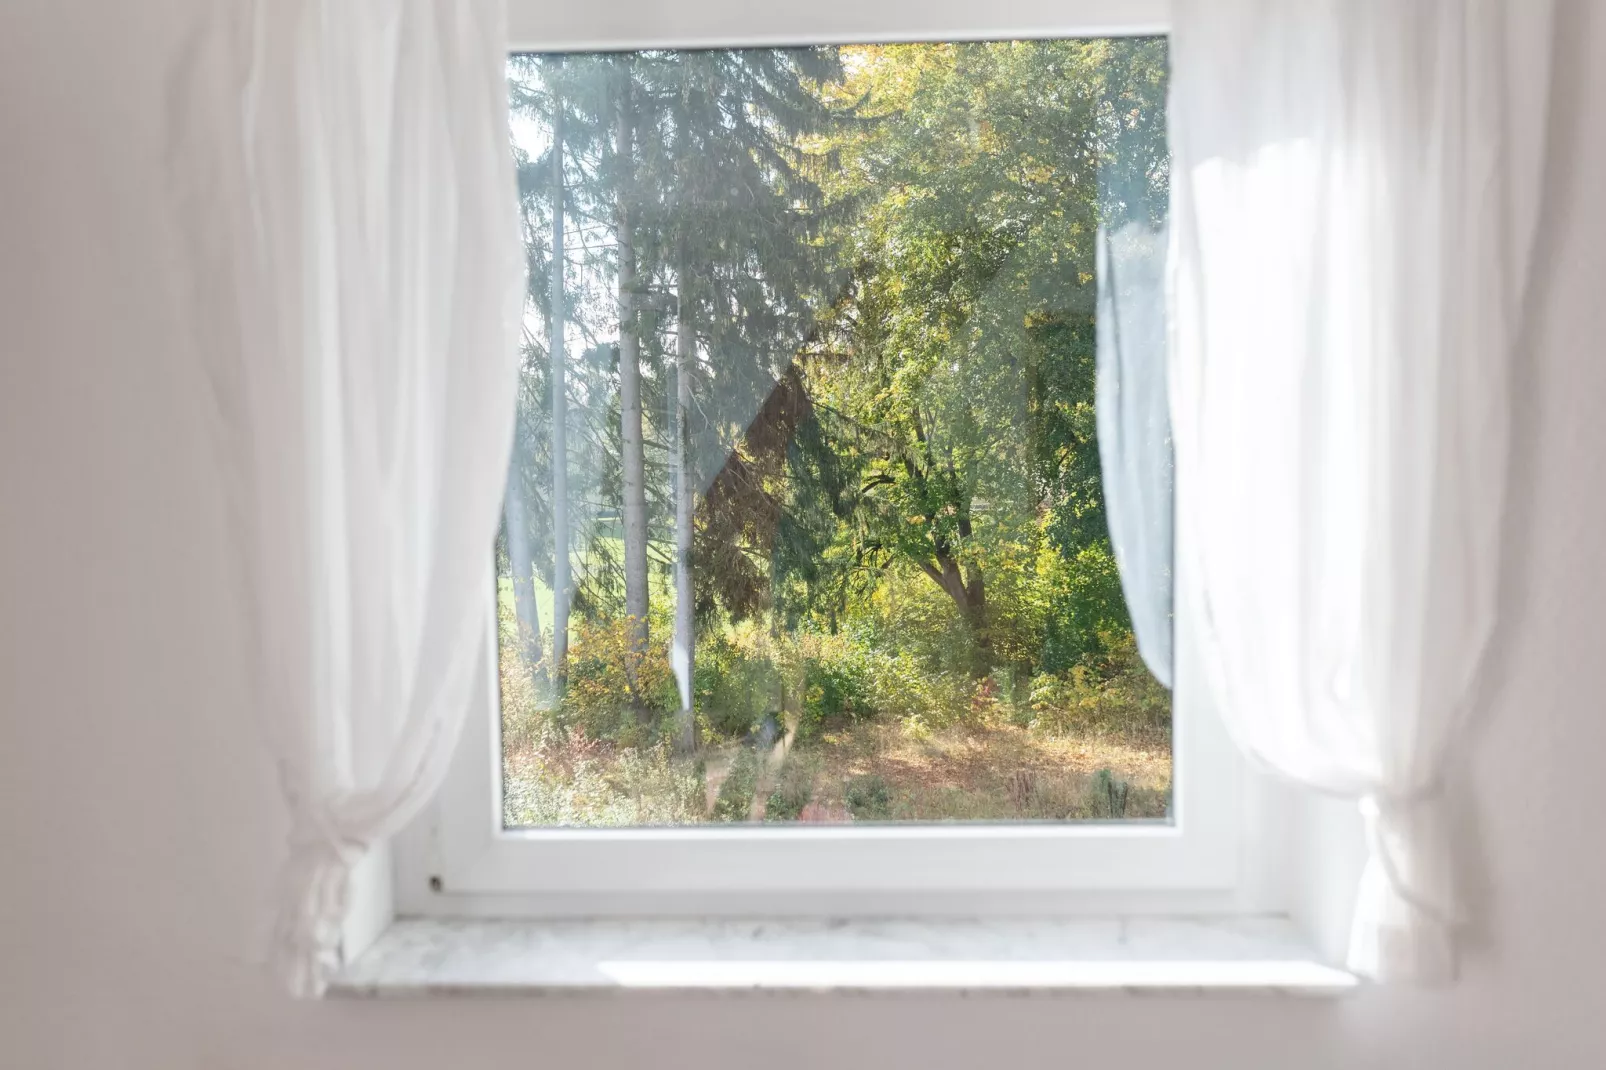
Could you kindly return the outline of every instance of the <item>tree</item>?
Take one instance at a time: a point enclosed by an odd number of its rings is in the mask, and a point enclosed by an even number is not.
[[[1125,625],[1104,525],[1093,414],[1093,237],[1105,219],[1148,211],[1164,188],[1163,44],[1073,41],[871,47],[855,51],[846,71],[838,49],[673,51],[530,61],[524,112],[547,123],[552,147],[528,163],[533,292],[548,314],[542,367],[527,367],[531,436],[538,418],[548,442],[529,448],[524,485],[533,568],[550,555],[555,596],[553,662],[560,663],[568,607],[589,617],[627,618],[632,664],[647,653],[655,585],[673,574],[673,640],[682,664],[679,738],[689,746],[690,706],[685,695],[698,632],[747,615],[832,625],[845,600],[902,574],[941,592],[970,636],[977,673],[999,662],[1035,667],[1047,641],[1059,667],[1097,649],[1099,631]],[[1025,586],[1055,592],[1056,608],[1020,611]]]
[[[695,664],[695,613],[692,552],[695,491],[692,486],[688,430],[691,418],[696,339],[692,320],[691,267],[687,238],[683,233],[676,242],[676,387],[671,424],[673,466],[675,603],[672,666],[676,674],[680,700],[677,745],[686,752],[696,747],[696,730],[692,699],[692,675]],[[686,108],[677,111],[676,164],[683,179],[689,171],[690,149]]]
[[[571,589],[567,427],[568,390],[566,344],[565,275],[565,229],[564,118],[562,90],[554,77],[552,87],[550,171],[551,227],[550,279],[548,287],[551,415],[550,424],[552,487],[553,599],[553,679],[560,692],[566,679]],[[561,65],[561,59],[552,60],[553,68]]]
[[[844,161],[836,196],[882,194],[846,226],[856,273],[833,331],[850,358],[809,381],[817,403],[842,417],[841,455],[855,457],[861,476],[847,536],[857,563],[917,569],[947,595],[972,632],[977,672],[995,660],[989,575],[999,562],[1036,561],[1032,547],[1048,538],[1072,571],[1108,556],[1093,415],[1093,241],[1104,209],[1097,192],[1119,144],[1125,190],[1138,180],[1163,183],[1163,46],[1153,42],[1061,41],[869,48],[843,92],[864,95],[877,122],[852,129],[836,145]],[[1084,650],[1097,643],[1097,626],[1117,621],[1088,621],[1078,639]]]
[[[664,345],[675,356],[675,396],[670,400],[671,448],[680,473],[674,491],[678,629],[690,635],[694,597],[704,616],[718,606],[739,616],[762,608],[752,594],[764,586],[775,566],[760,546],[715,536],[704,504],[712,483],[730,472],[730,459],[747,447],[775,392],[788,390],[793,362],[818,313],[831,300],[837,278],[833,248],[825,239],[826,207],[819,179],[831,162],[811,141],[845,119],[851,109],[825,101],[818,87],[842,77],[835,49],[764,49],[670,54],[643,68],[643,84],[660,102],[671,136],[663,147],[666,195],[656,203],[642,246],[674,291],[675,319]],[[726,496],[722,529],[761,518],[740,513],[749,504],[763,513],[771,505],[756,498]]]
[[[595,455],[594,400],[605,392],[585,361],[574,367],[566,340],[571,329],[590,330],[584,319],[572,315],[568,293],[569,215],[595,213],[600,190],[595,177],[602,144],[611,138],[611,113],[604,115],[605,81],[596,58],[518,55],[509,61],[510,102],[515,119],[543,129],[551,136],[540,150],[514,137],[528,264],[529,303],[545,317],[544,339],[527,335],[520,382],[518,415],[506,503],[504,540],[520,629],[533,637],[526,656],[540,658],[540,627],[534,594],[536,574],[548,575],[553,596],[550,678],[561,689],[566,668],[570,613],[579,593],[574,579],[572,541],[576,523],[575,462]],[[589,471],[581,464],[579,487],[584,489]],[[572,169],[581,181],[571,189],[568,175]],[[583,292],[572,307],[583,310]],[[578,444],[570,437],[574,428],[581,432]],[[581,240],[578,252],[590,256]],[[596,511],[581,508],[581,518]]]
[[[636,115],[627,59],[620,62],[625,71],[618,84],[615,152],[617,276],[619,396],[621,427],[622,504],[621,509],[626,613],[631,635],[629,676],[634,684],[635,664],[646,651],[649,616],[646,493],[638,324],[636,316],[636,240],[632,220]]]
[[[530,521],[524,493],[524,474],[516,464],[510,467],[504,501],[504,538],[514,596],[516,617],[525,664],[534,667],[541,665],[541,625],[534,589],[534,573],[530,540]]]
[[[521,368],[512,452],[505,490],[501,546],[506,555],[513,596],[521,657],[534,670],[541,665],[542,630],[535,594],[536,557],[548,532],[546,501],[529,490],[543,482],[539,464],[544,458],[544,435],[539,412],[546,383],[539,367],[541,352],[531,339],[526,338]],[[533,162],[515,145],[527,247],[533,262],[539,254],[540,244],[535,238],[538,210],[529,184]],[[516,60],[510,66],[510,88],[515,108],[529,105],[524,91],[530,64]]]

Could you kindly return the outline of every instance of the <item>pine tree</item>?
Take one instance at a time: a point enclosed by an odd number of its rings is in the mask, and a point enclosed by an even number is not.
[[[679,687],[681,704],[676,744],[686,753],[695,749],[697,740],[692,702],[692,674],[695,663],[695,612],[692,565],[694,494],[691,484],[687,430],[692,412],[692,380],[696,346],[689,286],[691,267],[684,238],[677,245],[676,387],[671,426],[673,458],[675,525],[674,559],[676,596],[672,662]],[[679,148],[682,160],[686,151],[683,116]]]
[[[606,196],[596,176],[605,142],[611,143],[612,111],[603,114],[606,81],[596,58],[518,55],[509,62],[510,101],[516,124],[527,122],[551,136],[540,150],[514,139],[527,253],[530,306],[545,315],[545,340],[526,336],[503,538],[520,629],[533,639],[524,654],[539,659],[541,631],[534,597],[535,575],[548,575],[553,595],[549,676],[561,691],[565,675],[571,609],[586,600],[574,573],[574,538],[597,512],[592,489],[598,481],[597,399],[611,392],[591,360],[575,360],[567,341],[570,331],[592,332],[583,317],[589,255],[583,239],[570,246],[571,217],[579,215],[581,227]],[[571,299],[567,265],[576,252],[581,258],[578,292]]]
[[[674,572],[674,660],[681,663],[680,744],[692,745],[689,689],[698,615],[720,606],[739,615],[771,609],[773,580],[804,560],[778,550],[775,487],[750,486],[733,500],[726,482],[725,517],[715,518],[701,505],[727,460],[763,439],[786,457],[787,439],[755,432],[757,423],[796,407],[801,380],[791,367],[818,310],[832,301],[834,280],[819,178],[829,163],[805,144],[849,110],[824,104],[818,86],[840,76],[833,49],[653,53],[531,61],[523,112],[548,126],[554,147],[528,167],[527,187],[547,218],[546,232],[532,239],[532,293],[538,264],[548,324],[545,474],[539,485],[552,494],[541,547],[553,556],[553,663],[562,668],[569,607],[591,614],[618,606],[629,620],[629,677],[648,650],[652,568]],[[619,543],[584,530],[574,520],[577,426],[586,452],[602,451],[601,497],[618,505]],[[569,310],[601,308],[600,280],[612,276],[602,330],[618,329],[611,355],[613,386],[592,379],[591,359],[571,360],[564,336],[572,327],[595,339]],[[607,225],[614,241],[610,260],[587,262],[571,295],[562,272],[570,215]],[[611,409],[612,430],[594,442],[586,429],[600,403]],[[712,530],[733,524],[749,531],[734,548]],[[694,568],[734,551],[735,569]],[[636,695],[636,713],[646,719],[648,696]],[[576,424],[576,390],[587,410]]]
[[[790,397],[798,381],[792,369],[819,310],[834,298],[832,251],[822,239],[825,217],[820,178],[831,162],[805,146],[810,139],[843,120],[851,109],[827,106],[818,87],[841,76],[834,49],[762,50],[672,53],[643,68],[644,86],[659,99],[671,135],[661,147],[669,190],[652,217],[654,255],[668,262],[677,311],[671,340],[676,368],[671,447],[682,471],[675,490],[677,629],[691,636],[693,600],[743,616],[773,605],[773,585],[785,562],[766,558],[777,522],[775,490],[731,478],[756,440],[757,425],[778,409],[772,399]],[[716,479],[723,479],[719,515],[703,505]],[[787,441],[766,439],[786,454]],[[706,562],[694,579],[693,562]]]
[[[552,487],[553,607],[552,677],[560,693],[566,680],[571,587],[567,428],[567,379],[565,285],[566,265],[565,232],[564,118],[562,93],[557,78],[552,78],[552,146],[550,152],[551,243],[550,276],[548,287],[551,421],[550,426]],[[554,75],[562,59],[553,59]]]
[[[526,665],[533,667],[541,664],[541,623],[534,592],[534,572],[530,539],[531,524],[524,491],[525,473],[514,462],[508,474],[504,503],[504,538],[515,602],[515,611],[521,647]]]
[[[617,248],[617,277],[619,396],[621,425],[622,521],[626,615],[630,632],[630,662],[626,671],[634,688],[638,660],[644,655],[648,638],[649,593],[648,589],[646,489],[638,325],[636,314],[637,254],[633,221],[635,126],[633,87],[628,68],[629,59],[624,59],[616,97],[615,198],[615,225]]]
[[[540,400],[546,388],[539,348],[527,340],[522,360],[512,452],[505,490],[501,544],[507,558],[507,571],[512,588],[520,654],[527,666],[534,668],[541,664],[542,629],[535,593],[536,556],[542,551],[548,529],[545,506],[538,489],[543,482],[544,434]],[[539,256],[540,244],[534,240],[540,209],[530,182],[534,162],[515,146],[527,245],[532,260]],[[515,108],[527,103],[526,88],[533,71],[529,62],[516,59],[510,65],[510,89]],[[540,302],[533,280],[531,298]]]

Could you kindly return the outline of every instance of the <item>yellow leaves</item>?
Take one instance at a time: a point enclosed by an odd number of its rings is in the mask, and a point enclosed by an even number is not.
[[[932,728],[921,714],[915,713],[904,719],[900,731],[905,738],[916,743],[929,743],[933,736]]]
[[[1027,162],[1020,168],[1019,173],[1020,180],[1025,184],[1038,185],[1048,185],[1053,181],[1057,173],[1056,169],[1050,165]]]

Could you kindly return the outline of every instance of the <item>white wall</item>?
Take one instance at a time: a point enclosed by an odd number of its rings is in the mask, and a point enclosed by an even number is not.
[[[1606,660],[1595,610],[1606,601],[1606,204],[1606,7],[1571,6],[1562,39],[1562,108],[1532,340],[1519,366],[1505,623],[1489,678],[1466,813],[1483,833],[1476,887],[1485,922],[1460,987],[1443,995],[1373,992],[1339,1003],[1236,999],[1032,998],[619,997],[477,1002],[290,1004],[255,966],[283,827],[273,778],[242,708],[241,644],[209,442],[216,416],[195,400],[198,362],[183,294],[161,280],[180,246],[162,148],[169,102],[161,62],[183,48],[204,0],[82,3],[4,0],[0,39],[0,1067],[452,1068],[473,1066],[922,1067],[1596,1067],[1606,1065],[1605,909],[1606,905],[1606,717],[1597,676]]]

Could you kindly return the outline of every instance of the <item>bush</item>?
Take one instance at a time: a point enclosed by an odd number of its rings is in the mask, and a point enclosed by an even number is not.
[[[977,645],[975,636],[958,611],[952,599],[923,574],[910,570],[891,569],[884,573],[875,593],[863,604],[859,634],[864,646],[892,652],[919,664],[924,671],[968,673],[975,667]]]
[[[873,774],[855,777],[847,783],[845,794],[846,807],[855,821],[873,821],[886,820],[891,816],[892,804],[890,789],[884,780],[879,776]]]
[[[796,821],[813,798],[815,781],[818,771],[818,760],[798,754],[795,750],[788,755],[777,776],[775,786],[766,799],[765,812],[765,821]]]
[[[704,821],[705,791],[700,769],[678,766],[667,741],[646,749],[616,750],[576,729],[552,731],[543,739],[532,756],[519,759],[505,779],[504,818],[512,826],[574,825],[590,826],[669,825]]]
[[[663,644],[653,644],[637,659],[633,684],[629,673],[631,624],[629,617],[605,622],[582,621],[577,639],[569,648],[567,686],[561,703],[565,724],[582,727],[589,737],[613,739],[626,747],[653,743],[646,725],[655,722],[663,713],[677,711],[680,705],[678,690]]]
[[[1094,776],[1088,787],[1086,805],[1089,818],[1118,820],[1126,817],[1130,790],[1128,782],[1113,775],[1109,768],[1101,768]]]
[[[499,690],[503,747],[513,750],[523,750],[535,745],[543,735],[548,718],[548,711],[540,700],[528,667],[518,658],[503,656],[499,662]]]
[[[1130,633],[1131,625],[1117,565],[1107,543],[1102,541],[1081,549],[1067,559],[1052,551],[1055,561],[1044,573],[1047,578],[1045,627],[1040,662],[1044,671],[1063,672],[1079,664],[1088,664],[1112,652],[1107,640]]]
[[[1031,729],[1055,735],[1091,732],[1105,732],[1148,737],[1169,733],[1171,722],[1170,693],[1157,682],[1139,657],[1132,635],[1117,636],[1107,633],[1102,637],[1111,652],[1105,657],[1058,674],[1039,674],[1030,681],[1029,700],[1032,712]]]
[[[995,678],[978,681],[967,672],[936,671],[926,660],[905,651],[890,652],[875,647],[866,632],[858,632],[829,636],[811,636],[803,644],[804,701],[800,728],[803,739],[813,738],[821,730],[866,720],[902,721],[904,732],[916,738],[926,738],[931,731],[963,723],[982,723],[1008,714],[1006,693],[1016,690],[1009,673],[1001,670]]]
[[[783,677],[766,637],[750,626],[745,626],[728,635],[722,630],[700,641],[697,649],[694,688],[700,723],[707,738],[732,740],[743,738],[755,730],[767,715],[778,713]]]
[[[804,711],[807,719],[824,725],[871,715],[875,712],[870,677],[860,650],[844,637],[834,636],[819,644],[817,653],[804,658]]]
[[[732,822],[746,821],[750,818],[759,769],[758,759],[753,750],[743,746],[738,751],[720,787],[711,816],[713,821]]]
[[[548,731],[551,715],[547,694],[535,679],[543,666],[531,666],[523,653],[530,636],[522,634],[516,617],[509,583],[507,598],[498,601],[499,639],[498,672],[502,738],[504,748],[515,751],[525,750],[538,745]]]

